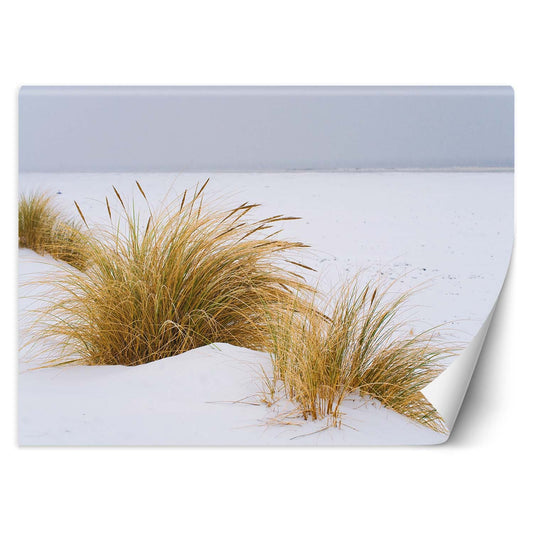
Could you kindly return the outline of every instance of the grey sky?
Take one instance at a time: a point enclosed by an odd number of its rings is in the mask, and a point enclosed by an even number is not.
[[[514,96],[511,87],[62,87],[22,87],[19,96],[19,167],[22,172],[216,171],[253,171],[426,168],[477,167],[514,167]]]

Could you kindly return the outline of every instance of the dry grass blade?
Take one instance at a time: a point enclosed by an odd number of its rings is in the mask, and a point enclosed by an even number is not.
[[[34,193],[26,195],[21,195],[18,206],[18,231],[19,247],[28,248],[40,254],[49,254],[55,258],[66,262],[79,269],[83,270],[87,265],[87,254],[88,238],[76,221],[66,219],[53,203],[52,197],[44,193]],[[84,216],[76,203],[77,208],[85,223]]]
[[[109,218],[112,223],[112,216],[110,207],[108,197],[107,199],[107,195],[105,199],[106,201],[106,205]]]
[[[208,178],[204,183],[198,192],[195,196],[197,198],[201,196],[210,180],[210,178]]]
[[[179,213],[181,213],[185,204],[185,202],[187,194],[187,190],[185,190],[183,194],[180,206]]]
[[[152,215],[152,212],[150,204],[146,195],[143,189],[138,181],[136,181],[136,184],[147,205],[150,212],[150,215]],[[148,224],[150,224],[150,218],[148,221]]]
[[[322,314],[316,305],[273,317],[269,334],[275,380],[283,383],[287,396],[299,405],[304,418],[318,419],[328,417],[336,424],[340,423],[342,402],[350,395],[355,393],[377,399],[384,405],[412,419],[437,431],[445,432],[445,426],[439,414],[423,396],[421,390],[441,373],[443,359],[454,353],[453,349],[437,341],[434,329],[416,334],[410,333],[400,318],[409,294],[392,297],[387,287],[373,287],[368,283],[360,289],[356,281],[342,288],[328,318]]]
[[[148,201],[146,195],[139,182],[137,181],[136,180],[136,184],[143,197],[148,204]]]
[[[298,266],[307,270],[309,270],[315,272],[316,272],[316,269],[313,268],[298,262],[290,260],[287,260],[287,262],[296,266]]]
[[[38,317],[44,328],[38,332],[39,342],[44,338],[53,340],[61,351],[59,356],[47,361],[47,365],[71,363],[136,365],[175,355],[209,343],[223,342],[254,349],[264,349],[268,328],[266,309],[273,315],[284,311],[289,305],[304,305],[295,294],[309,292],[305,282],[283,267],[284,261],[299,250],[302,244],[260,237],[261,223],[243,217],[237,225],[233,218],[226,219],[227,210],[208,209],[203,201],[205,183],[189,202],[185,201],[186,194],[179,198],[179,210],[172,206],[150,216],[147,225],[125,207],[121,216],[107,228],[93,233],[89,249],[90,267],[83,273],[67,269],[61,277],[51,280],[54,289],[50,296],[50,304]],[[117,190],[117,199],[125,206]]]
[[[89,227],[86,220],[80,207],[76,201],[74,201],[75,206],[80,216],[84,223],[87,228]]]
[[[126,207],[119,193],[115,187],[114,186],[112,187],[115,193],[115,194],[120,202],[120,203],[125,211],[126,211]]]

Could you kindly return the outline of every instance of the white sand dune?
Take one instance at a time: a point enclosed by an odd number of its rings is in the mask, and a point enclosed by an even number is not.
[[[444,440],[443,436],[417,425],[376,403],[346,402],[343,409],[345,427],[320,430],[326,426],[325,422],[306,422],[301,419],[285,418],[289,405],[268,407],[260,401],[261,365],[268,370],[270,366],[266,354],[226,345],[211,345],[156,362],[134,367],[112,366],[45,369],[21,374],[19,386],[19,442],[23,445],[243,445],[382,444],[433,444]]]
[[[504,278],[512,245],[512,173],[340,173],[334,174],[212,174],[211,196],[231,205],[245,201],[262,202],[261,213],[299,215],[303,219],[285,225],[285,235],[313,245],[313,251],[305,261],[319,271],[321,289],[327,291],[336,283],[364,269],[363,275],[399,279],[401,289],[426,284],[426,288],[415,295],[413,317],[426,327],[450,322],[452,338],[469,342],[491,310]],[[136,367],[115,366],[28,370],[29,365],[21,362],[19,381],[19,443],[25,445],[300,445],[431,444],[441,442],[446,438],[372,402],[353,399],[343,404],[343,427],[323,430],[325,423],[283,417],[291,407],[286,401],[269,408],[261,400],[261,367],[268,373],[271,369],[268,355],[228,345],[203,347],[165,360]],[[76,175],[28,174],[20,177],[21,192],[38,188],[53,191],[66,211],[74,215],[73,199],[77,199],[90,222],[105,219],[104,195],[112,196],[112,183],[127,197],[133,194],[137,178],[155,205],[160,201],[173,183],[177,193],[203,179],[206,175],[134,175],[128,174]],[[21,249],[19,273],[21,283],[55,269],[55,261]],[[20,324],[27,324],[27,310],[41,304],[34,298],[36,287],[23,286],[20,290]],[[31,355],[21,349],[21,357]]]

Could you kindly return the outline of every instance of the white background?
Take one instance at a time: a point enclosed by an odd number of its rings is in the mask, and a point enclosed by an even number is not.
[[[0,91],[3,192],[1,210],[5,255],[2,281],[4,336],[0,391],[2,411],[1,520],[6,531],[241,531],[474,531],[493,530],[523,531],[531,527],[531,378],[533,374],[531,340],[531,224],[533,93],[530,54],[532,42],[527,2],[396,2],[261,2],[126,2],[96,1],[83,3],[51,1],[41,2],[19,1],[3,8],[0,32],[2,59]],[[450,441],[443,446],[427,448],[317,449],[18,449],[15,441],[16,409],[16,160],[17,88],[23,84],[466,84],[514,85],[516,93],[516,245],[511,271],[465,406]]]

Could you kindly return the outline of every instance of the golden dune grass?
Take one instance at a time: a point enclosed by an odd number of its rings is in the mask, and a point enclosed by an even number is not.
[[[281,240],[275,228],[279,223],[294,218],[279,215],[255,221],[249,218],[257,205],[245,203],[232,209],[210,209],[204,205],[204,190],[207,182],[193,193],[187,191],[171,205],[141,222],[134,209],[127,208],[119,193],[114,190],[122,208],[118,216],[112,213],[106,197],[110,226],[93,231],[88,245],[89,265],[85,273],[68,269],[58,278],[50,280],[54,288],[48,299],[50,303],[39,315],[39,321],[45,328],[39,328],[38,341],[52,339],[60,350],[59,355],[48,360],[43,366],[74,363],[91,365],[106,364],[136,365],[175,355],[203,345],[222,342],[253,349],[263,349],[268,327],[266,309],[272,314],[301,306],[304,301],[293,294],[309,292],[302,276],[292,269],[302,267],[291,254],[305,246],[301,243]],[[146,200],[144,192],[138,183],[139,191]]]
[[[20,197],[18,208],[18,231],[19,247],[28,248],[42,255],[49,254],[55,258],[66,262],[79,269],[85,269],[87,262],[86,250],[87,244],[87,238],[82,229],[81,224],[66,218],[53,203],[53,198],[45,193],[31,193]]]
[[[319,419],[328,417],[333,425],[340,425],[342,404],[348,396],[355,393],[377,399],[384,405],[436,431],[446,432],[443,420],[420,391],[443,370],[442,360],[454,351],[437,340],[434,329],[417,334],[411,332],[401,318],[409,293],[391,297],[390,288],[370,283],[359,286],[356,280],[343,287],[332,304],[329,318],[321,313],[316,304],[293,312],[271,316],[269,339],[274,372],[274,382],[281,382],[288,398],[296,402],[304,418]],[[275,383],[268,383],[270,394],[276,388]]]
[[[204,201],[205,184],[193,193],[187,191],[175,202],[142,222],[134,208],[129,209],[115,189],[122,210],[114,215],[106,198],[110,225],[83,235],[83,271],[65,268],[61,276],[49,279],[53,287],[46,307],[38,312],[37,343],[52,341],[55,355],[40,366],[71,364],[109,364],[136,365],[172,356],[209,343],[222,342],[271,353],[275,379],[265,382],[271,397],[281,384],[288,398],[294,401],[305,419],[328,418],[335,426],[341,423],[343,402],[352,394],[374,398],[384,405],[436,431],[446,431],[442,418],[420,392],[443,370],[442,360],[455,351],[439,342],[433,329],[415,335],[402,318],[409,293],[392,296],[391,287],[369,283],[360,286],[357,280],[344,286],[326,307],[327,315],[322,313],[318,295],[295,269],[306,268],[295,255],[305,244],[282,240],[276,227],[280,222],[294,218],[278,215],[258,220],[250,218],[258,204],[245,203],[232,209],[209,208]],[[19,244],[77,264],[66,255],[70,239],[75,243],[70,250],[78,251],[79,225],[69,223],[65,226],[45,195],[23,198],[19,206]],[[50,234],[62,247],[50,245]],[[76,203],[83,222],[88,226],[82,211]],[[142,197],[148,202],[141,186],[137,184]]]

